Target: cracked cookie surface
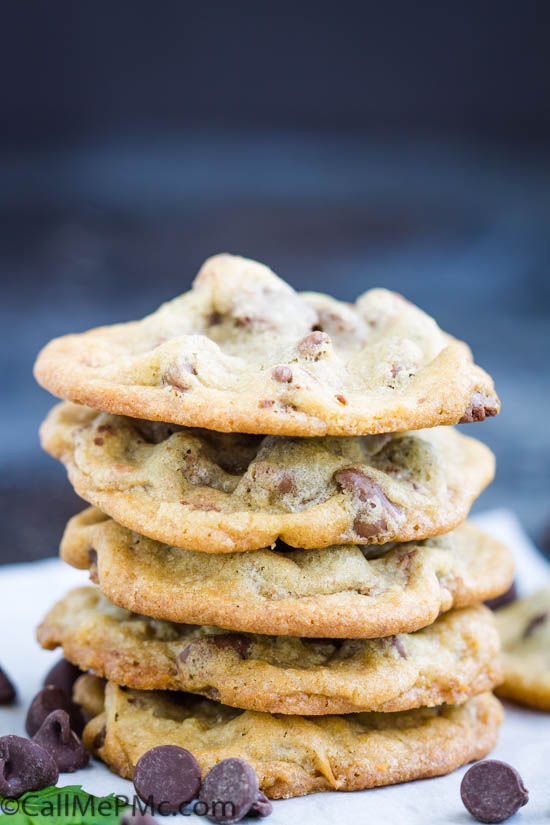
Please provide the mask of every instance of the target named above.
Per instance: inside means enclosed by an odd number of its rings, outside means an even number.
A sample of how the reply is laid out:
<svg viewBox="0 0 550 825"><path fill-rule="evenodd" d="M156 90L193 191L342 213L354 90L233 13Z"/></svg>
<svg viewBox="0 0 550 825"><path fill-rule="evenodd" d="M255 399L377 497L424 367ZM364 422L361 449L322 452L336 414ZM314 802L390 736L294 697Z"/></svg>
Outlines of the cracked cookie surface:
<svg viewBox="0 0 550 825"><path fill-rule="evenodd" d="M37 630L39 643L48 650L62 645L64 656L84 671L89 670L120 685L138 689L178 690L201 694L230 706L273 713L302 714L347 713L361 711L401 711L418 707L461 703L473 696L493 689L501 680L498 636L491 610L480 605L446 613L432 625L413 634L401 634L374 640L305 639L230 632L218 628L171 623L148 618L116 607L95 588L85 587L72 591L51 609Z"/></svg>
<svg viewBox="0 0 550 825"><path fill-rule="evenodd" d="M105 327L52 340L41 352L34 367L37 381L54 395L112 413L221 431L303 436L364 434L414 429L479 420L498 413L500 405L489 376L473 362L468 346L441 331L434 320L400 296L384 289L371 289L351 305L317 293L298 293L263 265L237 256L217 255L206 261L194 282L192 290L165 304L144 320Z"/></svg>
<svg viewBox="0 0 550 825"><path fill-rule="evenodd" d="M70 480L79 495L132 530L176 546L213 553L245 551L269 546L278 538L295 547L314 548L335 544L375 544L422 539L448 531L464 520L473 501L494 476L494 458L487 446L448 427L404 433L351 437L297 438L216 433L100 413L85 407L63 402L52 410L41 428L43 448L65 464Z"/></svg>
<svg viewBox="0 0 550 825"><path fill-rule="evenodd" d="M469 606L505 592L512 582L514 569L511 553L506 547L467 522L449 534L422 542L375 548L345 545L313 550L294 550L285 546L242 553L213 555L179 549L155 542L122 527L95 508L88 508L69 521L61 546L61 557L75 568L88 569L104 594L117 606L158 619L275 635L341 638L374 638L421 629L451 608ZM379 558L368 558L375 551Z"/></svg>
<svg viewBox="0 0 550 825"><path fill-rule="evenodd" d="M77 683L75 696L94 717L84 729L83 742L114 771L129 779L142 753L160 744L174 744L188 749L198 760L203 775L215 764L225 758L236 757L246 760L256 772L261 790L272 798L288 798L320 791L351 791L447 774L467 762L484 757L494 746L503 715L501 705L491 693L484 693L457 707L424 708L398 713L365 713L319 716L288 716L238 710L187 694L122 689L112 682L106 684L103 711L98 710L99 687L94 676L83 676ZM87 694L91 701L86 708Z"/></svg>
<svg viewBox="0 0 550 825"><path fill-rule="evenodd" d="M499 689L499 695L525 705L550 712L550 587L525 598L520 599L496 611L497 626L502 640L502 659L504 682Z"/></svg>

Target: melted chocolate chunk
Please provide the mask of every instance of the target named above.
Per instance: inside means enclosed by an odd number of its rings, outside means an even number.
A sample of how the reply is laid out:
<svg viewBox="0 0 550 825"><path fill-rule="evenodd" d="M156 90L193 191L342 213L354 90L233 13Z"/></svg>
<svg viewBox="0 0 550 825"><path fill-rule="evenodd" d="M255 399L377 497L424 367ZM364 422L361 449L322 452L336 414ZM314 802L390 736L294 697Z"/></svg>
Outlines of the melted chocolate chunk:
<svg viewBox="0 0 550 825"><path fill-rule="evenodd" d="M478 391L474 391L469 404L459 422L460 423L468 423L484 421L486 417L496 416L498 412L498 408L495 399L484 395Z"/></svg>
<svg viewBox="0 0 550 825"><path fill-rule="evenodd" d="M183 664L185 663L193 651L199 651L204 654L208 652L208 648L215 648L221 651L225 649L234 651L242 659L247 659L250 651L250 641L246 636L236 633L229 633L205 637L189 643L184 647L178 657L179 661Z"/></svg>
<svg viewBox="0 0 550 825"><path fill-rule="evenodd" d="M356 468L349 468L338 471L335 475L335 481L342 490L350 493L373 510L377 505L381 511L380 517L374 521L368 519L369 509L361 509L357 514L354 520L353 527L355 533L362 538L368 539L381 536L388 531L387 516L397 516L399 508L389 500L377 482Z"/></svg>
<svg viewBox="0 0 550 825"><path fill-rule="evenodd" d="M275 367L272 371L272 376L275 381L282 383L288 383L292 382L293 376L292 370L287 366L282 365Z"/></svg>
<svg viewBox="0 0 550 825"><path fill-rule="evenodd" d="M95 736L93 742L93 749L94 751L98 750L102 748L105 742L106 736L106 726L103 726L98 732Z"/></svg>
<svg viewBox="0 0 550 825"><path fill-rule="evenodd" d="M314 331L307 335L298 343L297 348L298 352L302 357L316 361L323 357L326 353L327 348L331 343L331 339L329 335L321 331Z"/></svg>
<svg viewBox="0 0 550 825"><path fill-rule="evenodd" d="M392 646L396 649L400 657L404 659L408 658L406 651L399 637L394 635L395 636L390 637L391 642Z"/></svg>
<svg viewBox="0 0 550 825"><path fill-rule="evenodd" d="M511 766L506 763L496 760L484 760L473 765L466 773L462 781L460 790L463 803L469 812L479 821L485 823L499 823L512 816L517 810L528 802L529 795L518 772Z"/></svg>

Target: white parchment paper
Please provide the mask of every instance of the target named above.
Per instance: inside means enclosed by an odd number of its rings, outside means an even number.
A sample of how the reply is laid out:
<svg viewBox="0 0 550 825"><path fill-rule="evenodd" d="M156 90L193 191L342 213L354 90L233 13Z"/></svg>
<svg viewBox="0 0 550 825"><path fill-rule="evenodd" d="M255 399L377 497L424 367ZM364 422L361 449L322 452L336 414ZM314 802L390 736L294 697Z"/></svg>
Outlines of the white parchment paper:
<svg viewBox="0 0 550 825"><path fill-rule="evenodd" d="M0 708L0 735L11 733L24 735L24 718L29 702L40 687L44 675L60 654L41 651L35 640L34 629L49 607L70 588L87 583L87 574L68 567L56 558L36 563L0 567L0 663L17 684L19 700L14 708ZM340 823L374 825L408 825L471 824L473 820L463 807L459 795L459 786L466 767L449 776L354 793L324 793L274 803L274 814L267 820L248 820L273 825L336 825ZM530 802L510 821L529 825L536 823L550 824L550 716L506 704L506 718L493 756L511 763L519 770L530 793ZM520 593L524 595L550 582L550 565L529 541L514 515L505 509L479 515L475 520L484 530L507 543L515 553ZM132 784L110 773L100 762L92 761L90 767L73 774L61 774L59 785L80 784L89 792L99 795L111 793L133 794ZM207 822L203 817L171 817L160 821L177 823Z"/></svg>

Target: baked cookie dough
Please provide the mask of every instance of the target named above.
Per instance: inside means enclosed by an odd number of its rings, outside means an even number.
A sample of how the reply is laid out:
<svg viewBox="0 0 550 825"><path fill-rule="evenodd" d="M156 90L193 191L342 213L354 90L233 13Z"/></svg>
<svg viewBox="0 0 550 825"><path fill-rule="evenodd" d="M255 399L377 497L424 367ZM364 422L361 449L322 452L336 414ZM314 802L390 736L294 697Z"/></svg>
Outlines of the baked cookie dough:
<svg viewBox="0 0 550 825"><path fill-rule="evenodd" d="M439 618L434 624L413 634L402 634L374 640L316 640L229 632L214 628L172 623L147 618L114 606L96 588L86 587L74 590L51 609L38 629L38 640L45 649L62 646L65 658L80 667L129 688L175 690L199 693L229 706L274 713L305 714L347 713L361 711L400 711L425 706L462 703L472 696L491 690L500 683L499 640L491 611L483 605L452 611Z"/></svg>
<svg viewBox="0 0 550 825"><path fill-rule="evenodd" d="M473 362L468 346L441 331L434 320L397 294L380 288L365 292L353 306L318 293L298 293L262 264L233 255L217 255L205 261L190 291L164 305L143 320L101 328L52 340L40 353L34 369L38 382L57 396L113 413L227 432L243 432L299 436L352 435L414 429L481 419L498 413L500 404L489 376Z"/></svg>
<svg viewBox="0 0 550 825"><path fill-rule="evenodd" d="M288 716L237 710L203 698L185 694L124 689L111 682L106 685L103 710L99 712L100 692L97 677L85 675L77 683L75 696L94 717L84 729L83 742L115 772L129 779L142 753L158 745L173 744L186 748L196 757L204 775L215 764L225 758L238 757L247 761L256 771L261 789L269 798L287 798L320 791L351 791L446 774L466 763L484 757L494 746L503 716L501 705L491 693L484 693L457 707L445 705L437 708L424 708L398 713L360 713L348 715L306 716Z"/></svg>
<svg viewBox="0 0 550 825"><path fill-rule="evenodd" d="M502 641L502 661L504 676L504 681L498 692L501 696L540 710L550 711L550 588L546 588L526 598L520 599L504 607L496 612L497 625Z"/></svg>
<svg viewBox="0 0 550 825"><path fill-rule="evenodd" d="M402 632L412 632L434 622L438 615L454 607L468 606L500 594L510 586L514 571L511 551L467 522L451 533L423 542L376 548L379 558L369 558L374 549L347 545L315 550L269 549L241 553L214 555L180 549L161 544L129 531L92 507L69 520L61 546L61 557L75 568L90 569L91 577L112 602L131 611L159 619L274 635L339 638L379 638Z"/></svg>
<svg viewBox="0 0 550 825"><path fill-rule="evenodd" d="M40 430L44 449L64 463L77 494L132 530L172 545L212 553L247 551L269 546L278 538L295 547L314 548L336 544L377 544L426 538L451 530L465 519L475 498L494 477L494 458L487 446L448 427L415 432L356 437L295 438L214 433L99 413L91 409L64 402L53 409Z"/></svg>

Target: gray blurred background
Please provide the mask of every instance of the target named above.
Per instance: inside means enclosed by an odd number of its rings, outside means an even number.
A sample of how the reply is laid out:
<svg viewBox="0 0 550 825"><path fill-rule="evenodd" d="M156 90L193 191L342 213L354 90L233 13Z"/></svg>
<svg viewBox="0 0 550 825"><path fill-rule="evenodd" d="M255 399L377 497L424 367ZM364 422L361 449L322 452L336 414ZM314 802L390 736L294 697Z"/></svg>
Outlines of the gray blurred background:
<svg viewBox="0 0 550 825"><path fill-rule="evenodd" d="M540 545L550 518L550 380L550 229L550 5L546 3L342 3L162 2L24 2L3 4L0 51L4 78L0 143L0 248L3 385L1 448L2 563L55 554L66 518L83 506L71 491L62 468L40 451L36 429L54 400L33 383L31 368L38 349L52 336L140 316L187 288L205 256L227 250L261 259L299 289L327 290L347 300L375 284L398 290L437 318L443 328L470 343L478 362L493 374L504 407L499 417L466 429L488 443L498 455L498 476L475 508L512 507Z"/></svg>

